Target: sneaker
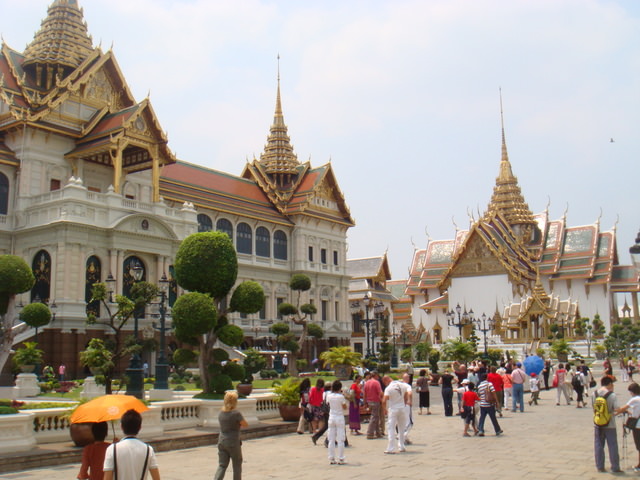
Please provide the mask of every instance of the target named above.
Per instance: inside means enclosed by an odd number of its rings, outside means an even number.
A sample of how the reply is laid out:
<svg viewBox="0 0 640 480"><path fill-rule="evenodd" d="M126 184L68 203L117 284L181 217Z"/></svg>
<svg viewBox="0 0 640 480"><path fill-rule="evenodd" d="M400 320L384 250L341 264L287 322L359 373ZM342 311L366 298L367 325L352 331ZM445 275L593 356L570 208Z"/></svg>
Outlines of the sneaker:
<svg viewBox="0 0 640 480"><path fill-rule="evenodd" d="M411 440L407 439L405 439L405 444L407 445L411 445L413 442Z"/></svg>
<svg viewBox="0 0 640 480"><path fill-rule="evenodd" d="M344 460L339 460L338 463L340 465L345 465L346 463L347 462L343 459Z"/></svg>
<svg viewBox="0 0 640 480"><path fill-rule="evenodd" d="M331 459L330 462L331 465L335 465L337 462L333 459Z"/></svg>
<svg viewBox="0 0 640 480"><path fill-rule="evenodd" d="M402 452L406 452L406 449L405 448L401 448L400 447L399 452L404 453Z"/></svg>
<svg viewBox="0 0 640 480"><path fill-rule="evenodd" d="M386 451L385 449L384 454L394 454L397 452L393 451Z"/></svg>
<svg viewBox="0 0 640 480"><path fill-rule="evenodd" d="M483 437L486 435L482 432L479 432L478 435L479 437Z"/></svg>
<svg viewBox="0 0 640 480"><path fill-rule="evenodd" d="M496 432L496 436L498 436L504 433L503 430L498 430L500 431Z"/></svg>

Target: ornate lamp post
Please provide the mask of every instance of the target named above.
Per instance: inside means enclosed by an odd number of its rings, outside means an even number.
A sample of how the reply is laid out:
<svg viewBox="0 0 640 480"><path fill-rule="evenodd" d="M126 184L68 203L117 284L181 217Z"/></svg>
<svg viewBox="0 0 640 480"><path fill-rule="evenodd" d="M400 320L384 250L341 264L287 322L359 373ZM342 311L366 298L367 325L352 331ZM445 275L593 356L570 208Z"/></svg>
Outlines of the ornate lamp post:
<svg viewBox="0 0 640 480"><path fill-rule="evenodd" d="M396 344L397 335L395 329L395 322L396 321L392 322L392 331L393 345L393 349L391 361L391 367L393 368L397 368L398 366L398 357L397 353Z"/></svg>
<svg viewBox="0 0 640 480"><path fill-rule="evenodd" d="M159 282L160 286L159 293L160 300L159 305L160 327L156 327L154 323L153 327L156 328L160 333L160 347L155 370L156 374L156 380L154 384L154 389L161 390L168 390L168 362L166 352L166 330L171 329L166 326L167 308L166 304L168 292L169 281L164 273L163 274Z"/></svg>
<svg viewBox="0 0 640 480"><path fill-rule="evenodd" d="M140 399L144 399L144 386L142 361L137 348L136 348L131 356L129 365L126 371L129 380L126 393L134 396ZM144 269L136 260L130 269L130 273L135 283L142 280L144 273ZM140 313L139 309L135 308L133 313L134 317L134 341L137 347L138 341L138 325ZM109 282L110 277L115 284L115 280L110 274L106 281ZM110 290L110 301L112 292Z"/></svg>
<svg viewBox="0 0 640 480"><path fill-rule="evenodd" d="M370 343L370 325L371 321L369 317L369 310L371 302L371 293L369 290L362 299L365 309L365 319L361 321L363 321L365 325L366 331L366 358L371 358L372 356L371 348Z"/></svg>
<svg viewBox="0 0 640 480"><path fill-rule="evenodd" d="M461 307L458 303L454 312L453 310L446 314L449 327L450 325L459 329L459 339L462 340L462 329L467 325L474 321L473 310L468 311L467 313L466 308L463 313Z"/></svg>
<svg viewBox="0 0 640 480"><path fill-rule="evenodd" d="M491 317L487 318L486 314L484 312L480 318L474 320L478 329L483 333L484 347L484 354L486 358L488 350L487 337L487 333L493 329L495 324L493 319Z"/></svg>

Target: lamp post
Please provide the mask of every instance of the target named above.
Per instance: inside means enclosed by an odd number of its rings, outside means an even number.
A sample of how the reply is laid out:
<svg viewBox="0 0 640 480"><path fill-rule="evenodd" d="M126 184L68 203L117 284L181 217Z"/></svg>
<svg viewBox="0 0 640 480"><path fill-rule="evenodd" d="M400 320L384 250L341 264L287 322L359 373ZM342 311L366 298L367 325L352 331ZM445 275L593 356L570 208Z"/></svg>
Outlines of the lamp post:
<svg viewBox="0 0 640 480"><path fill-rule="evenodd" d="M369 318L369 309L371 301L371 293L372 292L368 291L363 298L363 302L365 309L365 319L362 321L365 323L366 331L366 358L372 358L370 343L370 325L371 321Z"/></svg>
<svg viewBox="0 0 640 480"><path fill-rule="evenodd" d="M487 332L493 329L494 325L494 321L491 317L487 318L486 314L484 312L481 317L475 320L478 329L483 333L484 347L484 351L485 359L487 356L488 349L487 338Z"/></svg>
<svg viewBox="0 0 640 480"><path fill-rule="evenodd" d="M454 312L453 310L446 314L449 327L450 325L459 329L459 339L462 340L462 331L463 327L469 324L474 321L473 314L473 310L468 311L467 313L466 308L463 313L461 307L458 303Z"/></svg>
<svg viewBox="0 0 640 480"><path fill-rule="evenodd" d="M393 368L397 368L398 366L398 358L396 346L396 335L395 326L395 322L396 321L392 322L392 331L393 345L393 349L391 361L391 367Z"/></svg>
<svg viewBox="0 0 640 480"><path fill-rule="evenodd" d="M159 296L160 298L159 306L160 324L159 328L154 325L152 326L160 332L160 347L155 370L156 374L156 380L154 384L154 389L161 390L168 390L168 362L166 352L166 337L165 332L169 329L166 325L167 308L166 303L168 292L168 284L170 283L164 272L159 282L160 286Z"/></svg>
<svg viewBox="0 0 640 480"><path fill-rule="evenodd" d="M140 312L139 308L135 307L133 312L134 320L134 331L133 336L136 347L133 352L126 372L129 380L126 393L140 399L144 399L144 386L142 361L138 349L138 324ZM130 268L130 274L136 284L143 279L144 269L136 260ZM111 280L115 283L115 279ZM110 301L111 299L111 291L110 293Z"/></svg>

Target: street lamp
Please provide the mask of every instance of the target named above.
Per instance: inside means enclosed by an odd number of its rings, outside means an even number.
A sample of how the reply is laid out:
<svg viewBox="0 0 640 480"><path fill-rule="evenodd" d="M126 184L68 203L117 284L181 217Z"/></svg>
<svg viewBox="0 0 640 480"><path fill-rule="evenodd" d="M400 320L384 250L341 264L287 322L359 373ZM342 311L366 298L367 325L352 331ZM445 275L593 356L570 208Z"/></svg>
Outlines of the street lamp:
<svg viewBox="0 0 640 480"><path fill-rule="evenodd" d="M484 345L484 353L486 358L488 350L487 337L487 332L493 329L494 325L495 325L494 321L491 317L487 318L486 314L484 312L480 318L474 320L476 324L478 329L483 333Z"/></svg>
<svg viewBox="0 0 640 480"><path fill-rule="evenodd" d="M365 323L366 331L366 358L370 358L372 356L371 351L369 335L370 337L370 325L371 321L369 318L369 309L371 301L371 296L372 296L370 291L368 291L363 298L363 302L365 309L365 319L362 321Z"/></svg>
<svg viewBox="0 0 640 480"><path fill-rule="evenodd" d="M392 324L392 329L393 347L393 351L391 361L391 367L393 368L397 368L398 366L398 358L396 346L396 337L397 335L395 329L395 321L393 321Z"/></svg>
<svg viewBox="0 0 640 480"><path fill-rule="evenodd" d="M462 309L458 302L456 307L455 312L452 310L446 314L449 327L450 326L457 327L459 330L459 339L462 340L462 329L467 325L474 321L473 310L468 311L467 313L466 309L462 313Z"/></svg>
<svg viewBox="0 0 640 480"><path fill-rule="evenodd" d="M167 278L164 272L159 282L160 286L159 293L160 300L159 304L160 326L156 328L155 324L152 326L160 332L160 347L156 365L156 380L154 384L154 389L164 390L168 390L168 362L166 352L166 338L165 331L171 328L165 326L167 313L166 300L167 300L169 280Z"/></svg>
<svg viewBox="0 0 640 480"><path fill-rule="evenodd" d="M144 386L142 361L137 348L135 348L132 354L129 365L126 371L129 380L126 393L140 399L144 399ZM142 280L144 273L144 269L137 260L134 260L129 270L129 272L134 281L134 285ZM133 311L134 321L134 344L138 347L138 322L140 314L140 309L136 306ZM111 281L115 282L115 278Z"/></svg>

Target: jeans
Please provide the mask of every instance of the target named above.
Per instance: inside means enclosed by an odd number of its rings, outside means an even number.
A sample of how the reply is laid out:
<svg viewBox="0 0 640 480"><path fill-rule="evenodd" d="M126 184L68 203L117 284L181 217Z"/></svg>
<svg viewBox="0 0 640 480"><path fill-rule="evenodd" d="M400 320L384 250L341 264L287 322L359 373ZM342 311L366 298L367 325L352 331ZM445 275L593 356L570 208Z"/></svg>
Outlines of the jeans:
<svg viewBox="0 0 640 480"><path fill-rule="evenodd" d="M516 411L517 404L520 403L520 411L523 412L524 410L524 388L523 384L513 383L512 388L512 411Z"/></svg>
<svg viewBox="0 0 640 480"><path fill-rule="evenodd" d="M453 416L453 405L452 401L453 397L453 389L449 387L442 387L442 395L444 406L445 416Z"/></svg>
<svg viewBox="0 0 640 480"><path fill-rule="evenodd" d="M596 467L600 470L604 470L605 464L604 444L607 443L612 471L620 471L620 466L617 439L617 432L616 428L603 428L595 425L594 430L594 446Z"/></svg>
<svg viewBox="0 0 640 480"><path fill-rule="evenodd" d="M478 429L480 433L484 433L484 426L485 420L487 415L489 415L494 428L496 434L502 431L501 430L500 426L497 420L496 415L495 407L493 406L486 407L480 406L480 418L478 424Z"/></svg>

